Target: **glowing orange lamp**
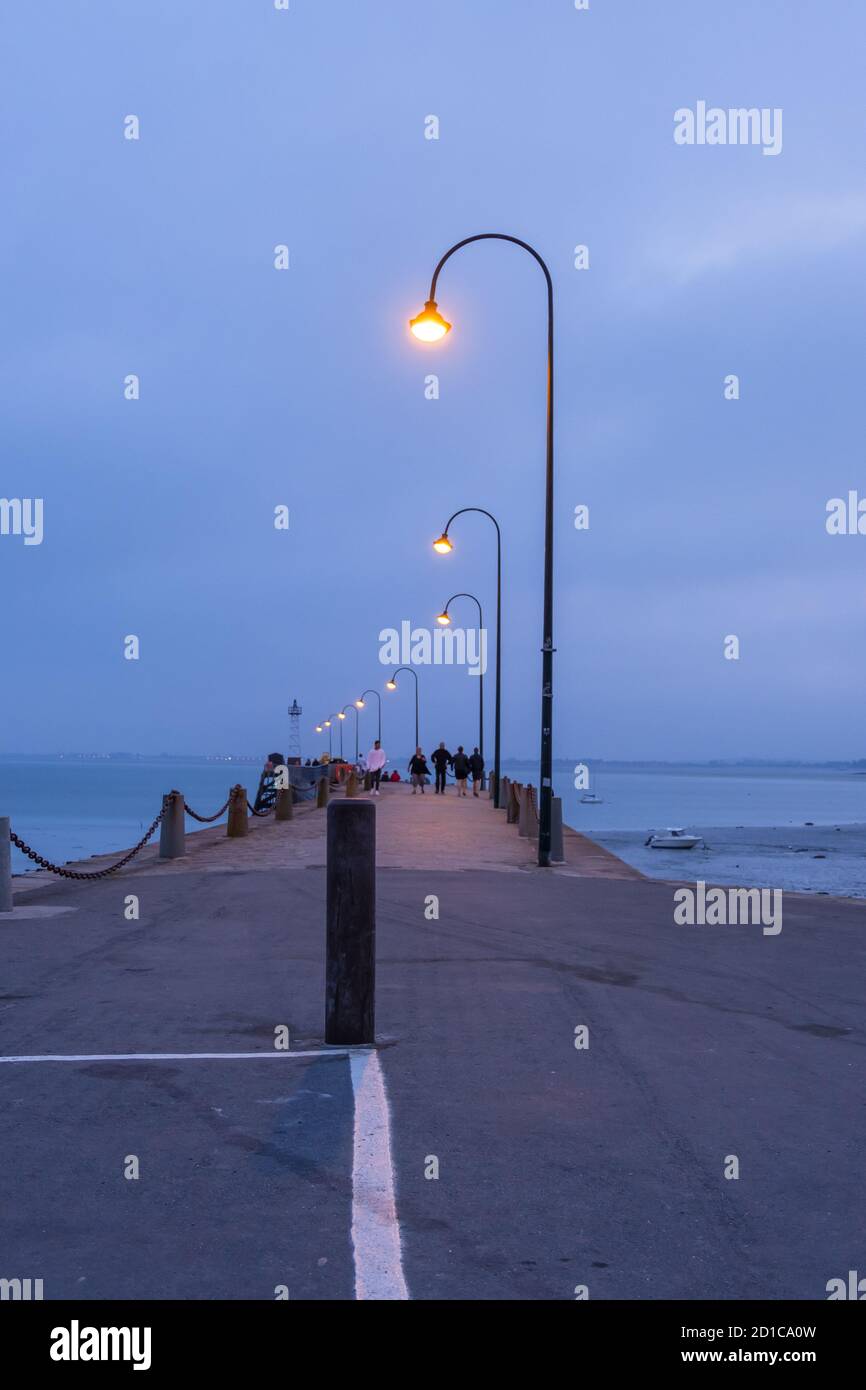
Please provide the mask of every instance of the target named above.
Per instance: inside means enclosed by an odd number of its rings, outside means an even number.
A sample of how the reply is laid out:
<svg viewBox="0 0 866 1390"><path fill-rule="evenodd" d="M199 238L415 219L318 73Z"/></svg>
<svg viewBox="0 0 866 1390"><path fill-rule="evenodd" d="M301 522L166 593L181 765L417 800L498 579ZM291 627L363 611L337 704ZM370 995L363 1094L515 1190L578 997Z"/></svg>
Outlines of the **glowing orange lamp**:
<svg viewBox="0 0 866 1390"><path fill-rule="evenodd" d="M409 322L409 326L412 333L419 341L430 343L440 341L451 329L452 325L444 319L438 311L436 302L431 299L426 302L423 311Z"/></svg>

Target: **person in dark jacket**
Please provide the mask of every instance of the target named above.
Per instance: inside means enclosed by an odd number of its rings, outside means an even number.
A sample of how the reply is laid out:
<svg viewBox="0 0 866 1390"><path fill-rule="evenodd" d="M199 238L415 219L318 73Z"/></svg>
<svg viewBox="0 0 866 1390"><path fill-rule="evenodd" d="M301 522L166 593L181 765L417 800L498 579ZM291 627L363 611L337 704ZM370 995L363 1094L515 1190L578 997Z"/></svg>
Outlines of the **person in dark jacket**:
<svg viewBox="0 0 866 1390"><path fill-rule="evenodd" d="M481 789L482 780L484 769L484 760L478 748L479 747L475 747L472 754L469 759L473 788L473 796L478 797Z"/></svg>
<svg viewBox="0 0 866 1390"><path fill-rule="evenodd" d="M423 796L426 783L429 778L429 768L422 750L419 745L407 768L411 776L412 788L412 795L416 794L419 787Z"/></svg>
<svg viewBox="0 0 866 1390"><path fill-rule="evenodd" d="M446 783L446 771L452 760L452 756L446 747L443 741L430 757L435 767L435 791L438 795L440 791L444 794Z"/></svg>
<svg viewBox="0 0 866 1390"><path fill-rule="evenodd" d="M461 744L452 760L454 775L457 782L458 795L467 796L466 785L470 770L470 762Z"/></svg>

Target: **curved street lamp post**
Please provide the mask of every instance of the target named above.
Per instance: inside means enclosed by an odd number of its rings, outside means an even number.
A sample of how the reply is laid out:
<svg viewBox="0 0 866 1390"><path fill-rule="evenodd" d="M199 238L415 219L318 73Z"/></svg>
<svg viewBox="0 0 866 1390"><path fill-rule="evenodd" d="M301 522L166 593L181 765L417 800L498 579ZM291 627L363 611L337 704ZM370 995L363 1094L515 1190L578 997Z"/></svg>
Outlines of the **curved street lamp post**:
<svg viewBox="0 0 866 1390"><path fill-rule="evenodd" d="M451 326L438 311L436 297L438 277L445 264L456 251L477 241L498 240L517 245L533 257L543 272L546 283L548 319L547 346L546 433L546 476L544 542L540 776L540 796L538 862L540 867L549 867L551 859L552 783L553 639L553 493L554 471L554 334L553 285L549 269L540 254L528 243L511 235L499 233L484 233L470 236L456 243L442 256L433 273L429 296L422 312L409 322L414 336L423 342L439 342L450 330Z"/></svg>
<svg viewBox="0 0 866 1390"><path fill-rule="evenodd" d="M393 690L397 689L396 676L402 671L407 671L414 676L415 683L415 747L420 746L419 733L419 703L418 680L417 674L413 668L408 666L401 666L396 669L391 678L386 684L388 689Z"/></svg>
<svg viewBox="0 0 866 1390"><path fill-rule="evenodd" d="M478 611L479 633L479 646L482 640L480 635L483 627L483 616L481 603L475 595L464 592L451 595L442 612L437 617L437 622L444 627L450 625L451 619L448 610L456 598L465 597L471 600L477 605ZM484 750L483 693L483 673L479 670L479 751L483 757Z"/></svg>
<svg viewBox="0 0 866 1390"><path fill-rule="evenodd" d="M454 548L448 534L451 525L456 518L466 513L477 512L487 517L493 524L496 530L497 552L496 654L495 682L494 757L494 808L500 808L500 738L501 716L501 533L498 521L490 512L478 507L467 507L459 510L450 517L442 534L433 544L434 550L441 554L450 553Z"/></svg>
<svg viewBox="0 0 866 1390"><path fill-rule="evenodd" d="M346 710L350 710L354 713L356 722L355 745L355 764L359 759L358 734L358 710L354 702L344 706L338 715L340 721L340 748L341 760L343 757L343 725L346 715Z"/></svg>
<svg viewBox="0 0 866 1390"><path fill-rule="evenodd" d="M381 744L382 732L382 704L380 692L371 688L363 691L360 698L354 702L357 709L363 709L365 705L364 697L369 694L374 694L378 702L378 740Z"/></svg>

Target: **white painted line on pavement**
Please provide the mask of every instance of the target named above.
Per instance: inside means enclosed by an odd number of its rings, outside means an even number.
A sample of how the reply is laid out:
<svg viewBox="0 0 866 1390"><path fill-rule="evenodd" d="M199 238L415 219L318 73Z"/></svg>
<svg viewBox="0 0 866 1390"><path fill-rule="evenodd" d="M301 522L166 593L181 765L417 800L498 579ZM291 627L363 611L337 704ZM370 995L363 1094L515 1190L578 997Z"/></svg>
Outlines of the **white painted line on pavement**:
<svg viewBox="0 0 866 1390"><path fill-rule="evenodd" d="M352 1237L355 1268L355 1291L357 1300L408 1300L409 1296L403 1272L401 1241L395 1201L388 1102L378 1054L374 1051L363 1052L350 1053L350 1068L355 1103L353 1165Z"/></svg>
<svg viewBox="0 0 866 1390"><path fill-rule="evenodd" d="M326 1049L293 1052L277 1051L193 1053L142 1053L120 1054L76 1054L0 1056L0 1063L135 1061L267 1059L271 1058L292 1059L323 1057L346 1058L349 1054L348 1050Z"/></svg>

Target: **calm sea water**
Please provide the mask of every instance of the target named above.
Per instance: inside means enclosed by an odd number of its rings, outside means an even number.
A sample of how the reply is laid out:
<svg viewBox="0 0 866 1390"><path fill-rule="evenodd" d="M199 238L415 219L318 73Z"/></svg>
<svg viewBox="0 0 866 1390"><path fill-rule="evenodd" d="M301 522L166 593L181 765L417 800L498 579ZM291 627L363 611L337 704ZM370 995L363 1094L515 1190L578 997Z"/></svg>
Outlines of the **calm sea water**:
<svg viewBox="0 0 866 1390"><path fill-rule="evenodd" d="M866 776L851 772L797 767L712 768L704 766L656 768L622 766L591 773L591 788L604 799L601 805L582 804L568 772L555 768L554 791L562 796L564 820L575 829L591 837L649 876L780 888L790 891L866 896ZM706 837L706 846L689 851L664 851L647 848L645 842L649 831L678 825ZM537 769L514 764L513 772L520 780L537 782Z"/></svg>
<svg viewBox="0 0 866 1390"><path fill-rule="evenodd" d="M11 816L13 830L43 856L58 863L131 847L140 837L159 811L164 793L175 788L182 790L188 803L201 814L210 815L224 803L230 786L240 780L253 800L261 769L254 765L79 762L62 760L38 762L0 762L0 812ZM31 861L13 846L13 873L34 867ZM194 823L187 818L188 829L195 829Z"/></svg>
<svg viewBox="0 0 866 1390"><path fill-rule="evenodd" d="M555 769L555 792L562 797L566 823L600 842L645 873L662 878L677 877L806 891L866 896L866 777L850 772L792 767L714 768L699 766L657 769L634 765L600 770L592 783L603 801L599 806L582 805L569 770ZM24 763L0 760L0 812L12 816L13 828L41 854L58 862L127 848L138 839L158 811L163 793L177 786L196 809L208 815L222 804L232 783L241 780L253 798L260 768L250 764L77 762L62 760ZM692 851L654 851L643 845L649 831L679 824L706 837L707 847ZM503 770L523 781L538 781L535 765L511 763ZM33 866L13 848L13 868L17 873Z"/></svg>

